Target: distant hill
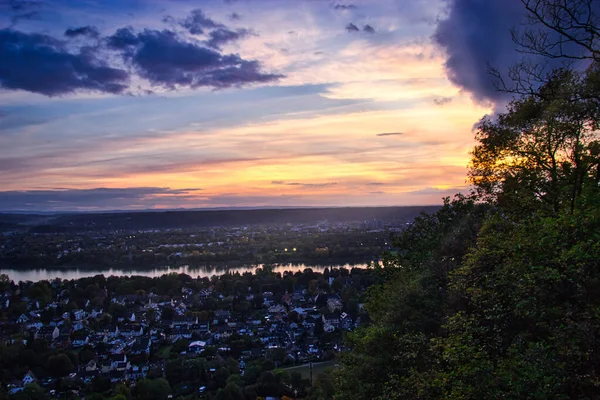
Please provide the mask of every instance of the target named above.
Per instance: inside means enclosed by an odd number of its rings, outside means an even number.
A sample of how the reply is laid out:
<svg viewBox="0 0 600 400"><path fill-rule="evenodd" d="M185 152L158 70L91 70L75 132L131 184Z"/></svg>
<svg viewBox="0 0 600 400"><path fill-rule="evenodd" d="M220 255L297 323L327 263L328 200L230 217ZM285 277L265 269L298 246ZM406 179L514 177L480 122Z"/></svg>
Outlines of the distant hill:
<svg viewBox="0 0 600 400"><path fill-rule="evenodd" d="M52 216L35 214L0 214L0 229L25 229L36 232L71 231L79 230L146 229L188 228L218 226L230 227L247 225L294 224L310 224L325 220L332 222L371 221L375 219L382 221L394 221L398 223L410 222L421 212L431 213L438 210L440 206L413 206L409 207L358 207L336 208L297 208L240 210L162 211L62 214Z"/></svg>

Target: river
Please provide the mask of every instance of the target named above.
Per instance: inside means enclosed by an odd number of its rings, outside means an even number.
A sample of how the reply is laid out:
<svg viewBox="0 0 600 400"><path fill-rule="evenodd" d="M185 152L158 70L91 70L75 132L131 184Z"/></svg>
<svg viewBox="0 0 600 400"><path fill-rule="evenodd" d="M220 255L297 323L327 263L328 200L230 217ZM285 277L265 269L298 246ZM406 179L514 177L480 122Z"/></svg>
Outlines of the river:
<svg viewBox="0 0 600 400"><path fill-rule="evenodd" d="M105 269L34 269L27 270L7 269L0 269L0 274L6 274L12 280L16 282L21 281L29 281L36 282L42 280L52 280L56 278L67 279L71 280L103 274L105 276L136 276L156 277L170 273L187 274L194 278L210 277L214 275L219 275L227 273L243 272L253 272L262 265L234 267L231 268L223 267L214 268L210 267L193 267L186 265L181 267L171 268L161 268L146 270L135 270L115 269L111 268ZM274 272L283 272L288 271L297 272L309 268L317 272L321 272L327 268L367 268L367 263L360 264L315 265L295 264L282 264L276 265L273 269Z"/></svg>

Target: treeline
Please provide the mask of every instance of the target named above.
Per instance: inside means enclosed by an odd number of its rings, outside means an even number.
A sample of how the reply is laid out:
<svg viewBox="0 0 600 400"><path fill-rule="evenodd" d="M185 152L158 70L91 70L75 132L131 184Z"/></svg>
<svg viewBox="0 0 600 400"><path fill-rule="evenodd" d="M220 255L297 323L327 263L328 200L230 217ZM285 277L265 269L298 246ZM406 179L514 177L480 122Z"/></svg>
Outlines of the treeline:
<svg viewBox="0 0 600 400"><path fill-rule="evenodd" d="M395 240L401 251L380 272L387 282L372 288L365 306L373 324L348 336L352 351L345 354L337 378L337 399L596 399L600 397L600 148L598 133L600 121L600 50L593 46L584 54L590 65L583 73L564 67L539 76L541 84L530 86L510 103L506 113L482 120L476 133L477 144L473 150L469 177L475 193L446 200L442 209L431 215L423 215ZM543 16L554 15L569 21L571 17L562 11L584 13L595 8L591 1L560 2L551 1L527 2ZM588 28L598 32L598 24ZM599 22L592 15L588 21Z"/></svg>
<svg viewBox="0 0 600 400"><path fill-rule="evenodd" d="M409 222L422 211L430 212L436 210L438 206L406 206L404 207L355 207L333 208L304 208L296 209L290 208L274 209L238 210L193 210L103 213L89 214L29 215L0 214L0 223L6 223L8 227L18 225L31 231L40 233L57 232L70 232L83 230L127 230L150 229L179 228L192 228L216 226L222 226L226 227L247 225L292 224L311 224L326 220L333 222L362 221L371 220Z"/></svg>

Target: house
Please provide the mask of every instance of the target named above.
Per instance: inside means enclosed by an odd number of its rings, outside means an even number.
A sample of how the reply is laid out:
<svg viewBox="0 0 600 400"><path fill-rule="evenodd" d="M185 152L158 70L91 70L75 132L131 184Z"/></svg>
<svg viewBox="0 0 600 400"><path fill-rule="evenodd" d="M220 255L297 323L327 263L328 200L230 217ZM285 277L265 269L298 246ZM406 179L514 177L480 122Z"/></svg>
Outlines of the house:
<svg viewBox="0 0 600 400"><path fill-rule="evenodd" d="M120 335L127 338L143 336L143 329L141 325L132 324L128 324L123 326L120 330Z"/></svg>
<svg viewBox="0 0 600 400"><path fill-rule="evenodd" d="M204 321L192 325L191 328L195 333L204 334L210 332L210 325L208 321Z"/></svg>
<svg viewBox="0 0 600 400"><path fill-rule="evenodd" d="M73 316L75 321L80 321L87 317L87 313L83 310L82 309L78 309L78 310L73 311Z"/></svg>
<svg viewBox="0 0 600 400"><path fill-rule="evenodd" d="M198 317L190 316L175 316L172 321L171 326L172 328L178 326L183 326L185 325L190 327L193 325L198 323Z"/></svg>
<svg viewBox="0 0 600 400"><path fill-rule="evenodd" d="M103 309L98 307L96 308L95 308L90 312L90 316L93 318L97 318L103 315Z"/></svg>
<svg viewBox="0 0 600 400"><path fill-rule="evenodd" d="M201 353L204 349L206 345L206 342L202 341L195 341L191 343L190 343L188 347L188 351L192 353Z"/></svg>
<svg viewBox="0 0 600 400"><path fill-rule="evenodd" d="M104 335L109 338L114 338L118 336L119 334L119 327L117 326L111 326L113 327L108 327L103 330Z"/></svg>
<svg viewBox="0 0 600 400"><path fill-rule="evenodd" d="M231 316L230 312L227 310L216 310L214 313L214 322L213 322L215 325L220 323L221 322L226 323L227 321Z"/></svg>
<svg viewBox="0 0 600 400"><path fill-rule="evenodd" d="M91 359L87 364L85 368L85 371L89 373L95 372L97 369L97 364L96 360Z"/></svg>
<svg viewBox="0 0 600 400"><path fill-rule="evenodd" d="M43 323L41 321L37 320L32 320L26 324L27 329L33 329L37 330L41 328L43 325Z"/></svg>
<svg viewBox="0 0 600 400"><path fill-rule="evenodd" d="M30 318L28 315L28 314L23 313L17 318L16 322L20 324L24 324L28 322L29 322Z"/></svg>
<svg viewBox="0 0 600 400"><path fill-rule="evenodd" d="M199 300L202 301L206 301L212 294L212 289L203 289L199 291L198 296Z"/></svg>
<svg viewBox="0 0 600 400"><path fill-rule="evenodd" d="M113 369L117 369L117 367L120 363L123 364L127 364L127 357L125 353L121 353L117 354L111 354L110 356L111 368Z"/></svg>
<svg viewBox="0 0 600 400"><path fill-rule="evenodd" d="M131 352L133 354L138 355L143 353L150 354L150 352L152 341L150 337L140 337L135 340L135 342L132 347Z"/></svg>
<svg viewBox="0 0 600 400"><path fill-rule="evenodd" d="M325 330L329 332L330 332L336 329L335 328L339 327L340 320L339 319L339 315L334 313L327 313L322 315L322 319L324 327Z"/></svg>
<svg viewBox="0 0 600 400"><path fill-rule="evenodd" d="M25 375L23 379L22 380L22 386L26 386L38 380L30 369Z"/></svg>
<svg viewBox="0 0 600 400"><path fill-rule="evenodd" d="M342 300L338 294L329 294L327 298L327 307L331 313L335 312L336 311L341 311L343 305Z"/></svg>
<svg viewBox="0 0 600 400"><path fill-rule="evenodd" d="M83 321L76 321L72 326L73 331L79 331L83 329L84 329L85 325L84 325Z"/></svg>
<svg viewBox="0 0 600 400"><path fill-rule="evenodd" d="M60 334L58 327L54 326L43 326L35 333L34 338L37 339L42 339L46 340L50 342L55 340L56 339L57 339Z"/></svg>
<svg viewBox="0 0 600 400"><path fill-rule="evenodd" d="M84 345L88 344L90 339L89 335L85 332L77 331L79 332L74 333L72 340L72 347L75 348L83 347Z"/></svg>
<svg viewBox="0 0 600 400"><path fill-rule="evenodd" d="M281 304L277 304L270 307L269 306L268 313L271 314L284 314L286 311L285 307Z"/></svg>
<svg viewBox="0 0 600 400"><path fill-rule="evenodd" d="M190 339L192 335L192 331L191 330L187 325L182 325L184 326L179 326L172 329L169 338L172 342L175 342L183 338L188 339Z"/></svg>

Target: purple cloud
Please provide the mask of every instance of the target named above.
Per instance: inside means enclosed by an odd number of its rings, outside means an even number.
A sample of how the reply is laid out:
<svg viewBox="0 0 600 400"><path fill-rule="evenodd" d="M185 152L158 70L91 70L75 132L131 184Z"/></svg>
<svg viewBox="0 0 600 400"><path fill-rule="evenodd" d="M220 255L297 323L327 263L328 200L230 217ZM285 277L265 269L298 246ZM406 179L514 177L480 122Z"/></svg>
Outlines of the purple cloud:
<svg viewBox="0 0 600 400"><path fill-rule="evenodd" d="M345 28L348 32L352 33L353 32L357 32L361 30L354 24L352 23L349 23Z"/></svg>
<svg viewBox="0 0 600 400"><path fill-rule="evenodd" d="M375 33L375 29L371 26L367 24L363 27L363 31L369 33Z"/></svg>
<svg viewBox="0 0 600 400"><path fill-rule="evenodd" d="M355 5L351 4L339 4L339 3L334 6L335 11L336 10L342 10L342 11L355 9L357 8Z"/></svg>
<svg viewBox="0 0 600 400"><path fill-rule="evenodd" d="M237 87L252 83L277 81L283 75L262 73L258 61L248 61L235 54L224 55L213 49L201 46L191 42L184 41L173 32L166 30L160 31L147 29L138 33L134 33L131 28L124 28L117 31L108 41L113 48L123 51L124 56L132 66L139 76L148 80L152 85L169 89L174 89L178 87L211 87L217 89L231 87Z"/></svg>
<svg viewBox="0 0 600 400"><path fill-rule="evenodd" d="M197 35L203 34L205 29L209 29L224 28L224 25L216 22L204 14L203 10L197 9L192 11L190 15L179 24L187 30L192 34Z"/></svg>
<svg viewBox="0 0 600 400"><path fill-rule="evenodd" d="M99 36L99 33L96 27L92 26L81 26L83 27L75 28L70 28L65 31L64 35L71 38L82 36L86 36L90 37L95 38Z"/></svg>
<svg viewBox="0 0 600 400"><path fill-rule="evenodd" d="M207 46L218 50L223 45L227 43L236 41L247 36L252 32L246 29L239 29L235 31L230 30L226 28L220 28L213 30L209 33L209 39L210 40L206 41Z"/></svg>
<svg viewBox="0 0 600 400"><path fill-rule="evenodd" d="M111 67L93 53L84 51L79 53L71 52L63 42L43 34L28 34L4 28L0 33L0 86L6 89L21 90L52 96L62 95L82 90L102 92L115 94L125 92L130 75L124 70Z"/></svg>

